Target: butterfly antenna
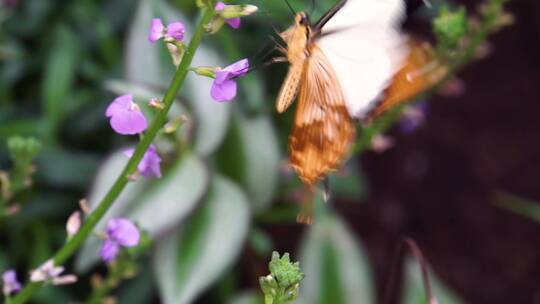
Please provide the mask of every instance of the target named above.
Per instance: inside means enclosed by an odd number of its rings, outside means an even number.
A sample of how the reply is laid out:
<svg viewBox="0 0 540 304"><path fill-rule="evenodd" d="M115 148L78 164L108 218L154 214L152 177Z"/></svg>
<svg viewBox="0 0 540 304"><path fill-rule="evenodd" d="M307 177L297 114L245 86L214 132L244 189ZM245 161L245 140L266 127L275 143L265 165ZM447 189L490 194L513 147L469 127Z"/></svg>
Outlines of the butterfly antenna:
<svg viewBox="0 0 540 304"><path fill-rule="evenodd" d="M296 16L296 12L295 11L291 5L288 0L284 0L286 4L291 12L294 18Z"/></svg>
<svg viewBox="0 0 540 304"><path fill-rule="evenodd" d="M316 0L312 0L311 3L311 10L310 15L313 15L317 7L316 2Z"/></svg>
<svg viewBox="0 0 540 304"><path fill-rule="evenodd" d="M330 178L326 177L323 182L323 188L324 186L323 193L323 199L325 203L328 203L330 201L331 197L331 189L329 179Z"/></svg>

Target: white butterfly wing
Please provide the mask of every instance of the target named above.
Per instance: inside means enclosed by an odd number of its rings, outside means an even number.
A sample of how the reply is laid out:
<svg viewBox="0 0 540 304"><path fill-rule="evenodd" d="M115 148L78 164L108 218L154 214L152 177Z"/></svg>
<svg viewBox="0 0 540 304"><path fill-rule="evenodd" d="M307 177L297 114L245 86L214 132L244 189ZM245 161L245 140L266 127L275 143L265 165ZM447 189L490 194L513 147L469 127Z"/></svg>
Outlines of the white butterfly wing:
<svg viewBox="0 0 540 304"><path fill-rule="evenodd" d="M328 58L337 76L343 91L349 113L352 117L364 118L372 108L381 93L390 83L393 76L402 66L408 51L405 42L405 38L399 31L399 26L404 15L404 0L348 0L344 7L323 27L319 45Z"/></svg>

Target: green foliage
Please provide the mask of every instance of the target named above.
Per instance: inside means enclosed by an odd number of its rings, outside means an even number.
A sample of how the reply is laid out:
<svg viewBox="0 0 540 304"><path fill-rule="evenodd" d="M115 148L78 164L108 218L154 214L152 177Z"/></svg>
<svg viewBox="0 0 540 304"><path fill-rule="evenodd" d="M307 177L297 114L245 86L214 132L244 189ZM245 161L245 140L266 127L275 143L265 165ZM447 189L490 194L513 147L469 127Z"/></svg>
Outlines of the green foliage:
<svg viewBox="0 0 540 304"><path fill-rule="evenodd" d="M36 158L40 151L42 146L40 142L35 138L29 137L25 138L18 136L13 136L8 139L8 147L10 154L11 158L16 164L18 163L26 165L30 164Z"/></svg>
<svg viewBox="0 0 540 304"><path fill-rule="evenodd" d="M265 304L284 304L296 300L299 294L300 282L305 276L301 271L299 262L291 263L289 253L285 253L281 258L279 253L274 251L269 265L270 274L259 278L260 285L265 297Z"/></svg>
<svg viewBox="0 0 540 304"><path fill-rule="evenodd" d="M73 102L70 97L75 76L75 72L77 63L77 56L79 52L76 36L69 28L62 26L55 32L55 36L49 56L46 60L47 64L45 70L44 80L42 90L45 111L46 111L47 138L54 141L59 128L67 112L66 110L72 108Z"/></svg>
<svg viewBox="0 0 540 304"><path fill-rule="evenodd" d="M33 163L41 150L42 146L40 141L31 137L26 138L18 136L13 136L8 139L7 143L9 154L13 164L11 171L7 172L0 171L0 185L1 189L0 202L0 217L10 212L3 209L7 207L5 204L18 195L22 191L27 188L32 184L32 176L35 170Z"/></svg>
<svg viewBox="0 0 540 304"><path fill-rule="evenodd" d="M433 30L437 38L439 47L447 49L453 49L457 47L461 40L467 33L469 30L469 21L467 17L465 8L463 7L456 11L452 11L446 6L441 9L438 17L433 22Z"/></svg>

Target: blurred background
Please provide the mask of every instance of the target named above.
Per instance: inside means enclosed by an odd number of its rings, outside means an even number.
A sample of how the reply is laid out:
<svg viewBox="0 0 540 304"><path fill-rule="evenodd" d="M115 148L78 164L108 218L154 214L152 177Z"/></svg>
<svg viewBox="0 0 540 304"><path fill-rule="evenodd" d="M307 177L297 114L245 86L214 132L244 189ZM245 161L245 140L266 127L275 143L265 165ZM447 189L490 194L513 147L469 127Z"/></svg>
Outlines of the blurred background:
<svg viewBox="0 0 540 304"><path fill-rule="evenodd" d="M189 121L173 135L160 137L156 143L163 157L164 179L150 181L141 179L129 185L105 218L124 216L134 220L153 237L153 245L139 260L138 274L113 292L118 303L256 303L260 300L258 277L267 274L271 251L290 252L306 274L297 303L426 303L417 261L408 257L396 264L396 251L404 235L414 239L430 263L435 293L441 303L540 303L540 177L539 105L540 65L540 2L536 0L511 0L508 7L515 23L494 34L484 46L484 54L458 74L458 78L437 93L421 97L422 119L412 128L401 123L387 132L392 146L352 157L343 169L330 178L334 199L328 204L317 204L315 224L308 226L295 223L302 202L311 199L287 165L287 139L291 129L294 110L279 116L274 110L274 100L285 75L286 65L275 65L239 80L239 97L232 103L215 103L210 97L211 80L189 75L170 117L187 116ZM15 267L21 275L51 257L65 240L65 221L84 197L94 206L108 189L127 161L120 151L136 144L137 138L114 134L103 112L116 95L131 92L150 116L152 110L144 106L150 98L162 96L174 72L165 46L148 44L147 36L151 19L158 16L167 21L182 20L191 32L198 16L195 1L177 0L40 1L0 0L0 170L12 167L6 144L10 135L33 136L42 142L32 186L15 197L23 210L11 217L0 219L0 271ZM225 66L245 56L261 64L260 49L272 43L269 36L291 24L292 18L284 1L253 0L260 13L244 19L240 30L225 28L216 35L205 39L193 65ZM80 276L78 285L42 289L32 303L63 303L84 301L92 291L90 279L94 273L106 274L106 268L98 259L99 239L92 236L66 267ZM472 16L480 1L433 1L431 9L421 1L408 1L406 29L416 37L433 42L431 23L442 5L465 6ZM316 19L335 3L331 0L289 0L295 10L306 10ZM398 284L389 288L394 272L398 272ZM105 220L97 226L104 230Z"/></svg>

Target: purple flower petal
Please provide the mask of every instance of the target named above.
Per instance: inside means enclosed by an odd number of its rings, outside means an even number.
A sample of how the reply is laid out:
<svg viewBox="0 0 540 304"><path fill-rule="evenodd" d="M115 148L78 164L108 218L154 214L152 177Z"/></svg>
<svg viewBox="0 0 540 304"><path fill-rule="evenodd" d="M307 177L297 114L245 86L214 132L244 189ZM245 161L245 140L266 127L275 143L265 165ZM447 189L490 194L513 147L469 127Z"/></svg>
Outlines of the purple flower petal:
<svg viewBox="0 0 540 304"><path fill-rule="evenodd" d="M230 25L229 26L235 29L239 29L241 25L241 21L240 17L235 17L237 18L230 18L225 20L226 23Z"/></svg>
<svg viewBox="0 0 540 304"><path fill-rule="evenodd" d="M146 118L137 105L133 102L132 95L122 95L124 96L117 97L109 106L106 111L106 116L111 118L110 123L113 130L122 135L131 135L138 134L144 131L148 126Z"/></svg>
<svg viewBox="0 0 540 304"><path fill-rule="evenodd" d="M18 292L22 287L21 283L19 282L17 278L16 273L14 270L8 270L3 273L2 278L3 294L6 295L10 295L15 292Z"/></svg>
<svg viewBox="0 0 540 304"><path fill-rule="evenodd" d="M220 1L216 3L215 9L216 11L220 11L224 9L227 5L223 2Z"/></svg>
<svg viewBox="0 0 540 304"><path fill-rule="evenodd" d="M211 95L214 100L222 102L223 101L229 101L233 99L236 95L237 91L237 85L236 81L232 80L225 80L224 82L220 83L215 82L212 87L211 90Z"/></svg>
<svg viewBox="0 0 540 304"><path fill-rule="evenodd" d="M153 177L160 178L162 176L160 167L161 159L156 149L155 145L151 145L146 153L143 158L143 159L139 165L138 169L142 175L149 178Z"/></svg>
<svg viewBox="0 0 540 304"><path fill-rule="evenodd" d="M109 240L105 240L102 246L100 253L100 255L103 261L108 262L109 262L115 259L118 255L120 250L120 246L116 241L108 239Z"/></svg>
<svg viewBox="0 0 540 304"><path fill-rule="evenodd" d="M237 92L237 86L235 78L240 77L246 74L249 70L249 62L247 59L243 59L230 65L223 69L216 71L216 76L211 91L211 95L214 100L219 101L230 101L236 96Z"/></svg>
<svg viewBox="0 0 540 304"><path fill-rule="evenodd" d="M172 22L174 23L170 23L167 27L167 32L166 36L181 42L184 38L185 30L185 25L180 22Z"/></svg>
<svg viewBox="0 0 540 304"><path fill-rule="evenodd" d="M133 102L133 97L131 94L127 94L118 97L113 100L113 101L108 107L106 111L106 117L111 117L129 108Z"/></svg>
<svg viewBox="0 0 540 304"><path fill-rule="evenodd" d="M214 83L216 84L220 84L224 82L230 78L233 78L230 76L231 72L224 69L219 69L216 71L216 75Z"/></svg>
<svg viewBox="0 0 540 304"><path fill-rule="evenodd" d="M399 127L402 133L408 135L412 134L425 123L426 117L429 111L427 102L421 102L423 103L418 103L414 105L410 106L404 110L402 117L399 123Z"/></svg>
<svg viewBox="0 0 540 304"><path fill-rule="evenodd" d="M165 32L165 28L160 18L154 18L152 21L148 38L151 43L155 43L158 40L164 37Z"/></svg>
<svg viewBox="0 0 540 304"><path fill-rule="evenodd" d="M243 59L241 60L236 62L226 67L224 70L230 72L230 77L233 78L244 76L249 70L249 63L248 59Z"/></svg>
<svg viewBox="0 0 540 304"><path fill-rule="evenodd" d="M117 218L109 220L107 228L107 234L111 240L117 243L122 246L127 247L132 247L136 246L139 242L140 238L140 233L138 229L133 222L127 219L123 218Z"/></svg>
<svg viewBox="0 0 540 304"><path fill-rule="evenodd" d="M118 133L122 135L133 135L141 133L147 128L147 122L145 116L139 111L127 111L121 115L117 115L112 117L110 123L112 128Z"/></svg>
<svg viewBox="0 0 540 304"><path fill-rule="evenodd" d="M143 157L137 168L139 172L144 176L148 178L152 178L153 177L158 178L162 177L160 165L161 159L156 149L155 145L151 145ZM134 150L132 147L131 149L125 150L124 153L127 157L132 157Z"/></svg>

